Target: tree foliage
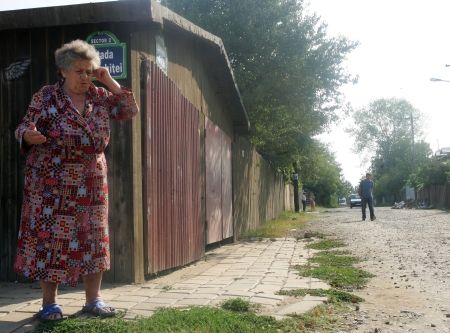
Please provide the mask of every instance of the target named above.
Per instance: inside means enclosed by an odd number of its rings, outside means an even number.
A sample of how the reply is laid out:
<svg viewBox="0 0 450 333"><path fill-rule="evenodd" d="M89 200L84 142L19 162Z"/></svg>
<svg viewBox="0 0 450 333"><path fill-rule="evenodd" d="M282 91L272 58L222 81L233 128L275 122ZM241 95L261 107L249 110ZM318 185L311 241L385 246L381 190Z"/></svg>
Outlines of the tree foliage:
<svg viewBox="0 0 450 333"><path fill-rule="evenodd" d="M347 190L344 182L341 176L341 169L335 159L334 155L322 144L314 140L313 142L315 154L312 154L310 159L304 161L304 162L300 168L300 173L304 179L303 184L305 188L315 193L317 203L326 206L336 206L339 195L344 196L344 194Z"/></svg>
<svg viewBox="0 0 450 333"><path fill-rule="evenodd" d="M384 199L389 201L400 200L401 192L407 184L410 178L422 166L428 162L431 150L428 144L421 140L422 134L422 114L404 99L390 98L392 99L380 99L371 103L366 107L354 112L354 127L348 131L354 135L356 143L356 152L368 154L371 158L371 167L376 183L375 195L380 203Z"/></svg>
<svg viewBox="0 0 450 333"><path fill-rule="evenodd" d="M437 185L443 185L450 182L450 161L446 160L442 160L431 158L418 169L417 173L413 174L410 178L410 182L419 190L430 186Z"/></svg>
<svg viewBox="0 0 450 333"><path fill-rule="evenodd" d="M326 35L326 25L321 23L319 16L307 14L303 0L166 0L162 3L207 30L220 37L224 42L253 129L252 140L260 153L276 167L283 171L291 170L294 163L308 151L303 148L309 145L312 137L320 132L337 118L342 102L338 87L353 80L341 65L347 54L355 48L356 44L343 37L331 38Z"/></svg>

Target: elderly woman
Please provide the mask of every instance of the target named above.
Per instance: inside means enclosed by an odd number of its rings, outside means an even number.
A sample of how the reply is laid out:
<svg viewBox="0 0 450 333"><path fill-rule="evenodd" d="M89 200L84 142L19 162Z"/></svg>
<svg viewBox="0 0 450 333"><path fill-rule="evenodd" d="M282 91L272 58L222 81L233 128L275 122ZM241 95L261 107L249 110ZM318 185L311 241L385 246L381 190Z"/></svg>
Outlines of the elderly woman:
<svg viewBox="0 0 450 333"><path fill-rule="evenodd" d="M60 283L75 286L81 276L84 282L86 301L83 311L98 316L114 316L117 310L102 301L100 290L103 271L110 269L108 225L108 198L107 169L104 151L109 141L110 131L109 119L122 120L131 118L139 112L132 92L118 84L111 76L107 69L100 66L99 55L93 46L81 40L76 40L64 45L55 52L55 60L60 81L54 85L45 86L34 94L26 114L15 133L26 159L24 192L15 270L30 279L39 280L43 293L43 305L37 316L41 321L60 320L64 318L61 307L56 303L57 289ZM93 76L108 89L97 87L92 83Z"/></svg>

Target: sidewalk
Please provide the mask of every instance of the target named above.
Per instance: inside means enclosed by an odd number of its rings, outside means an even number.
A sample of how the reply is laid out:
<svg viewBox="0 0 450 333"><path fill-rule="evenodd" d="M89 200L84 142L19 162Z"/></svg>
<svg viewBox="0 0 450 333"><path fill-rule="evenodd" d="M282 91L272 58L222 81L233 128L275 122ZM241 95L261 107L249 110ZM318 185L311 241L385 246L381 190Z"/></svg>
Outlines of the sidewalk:
<svg viewBox="0 0 450 333"><path fill-rule="evenodd" d="M285 296L276 295L276 291L303 288L328 288L328 285L314 278L305 278L298 276L292 266L305 264L314 251L305 248L306 243L302 240L297 241L292 238L249 242L240 242L220 247L207 253L205 259L169 274L149 281L143 284L124 285L104 284L102 290L103 298L118 309L126 311L125 319L133 319L139 316L151 316L158 307L185 307L193 305L202 305L217 306L226 299L240 297L261 305L261 313L281 318L288 313L303 313L322 303L325 298L306 296L302 299ZM32 317L39 309L41 302L41 291L33 284L0 283L0 332L5 333L29 332L37 323ZM69 287L61 289L58 302L63 308L65 315L72 315L79 312L84 302L84 293L81 286L75 289Z"/></svg>

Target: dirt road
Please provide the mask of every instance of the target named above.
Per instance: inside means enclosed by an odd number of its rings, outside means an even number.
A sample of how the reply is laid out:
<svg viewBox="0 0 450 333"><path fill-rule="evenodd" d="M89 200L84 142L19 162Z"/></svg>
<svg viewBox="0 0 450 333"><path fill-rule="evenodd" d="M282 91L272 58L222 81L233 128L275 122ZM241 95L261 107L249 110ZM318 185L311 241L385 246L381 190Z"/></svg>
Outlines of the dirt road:
<svg viewBox="0 0 450 333"><path fill-rule="evenodd" d="M344 332L421 332L437 332L441 333L450 332L450 213L436 210L399 210L388 208L376 208L377 221L361 221L361 208L340 208L330 210L317 214L317 219L309 224L309 228L346 241L354 255L358 256L364 260L360 265L361 268L376 275L363 290L353 292L365 299L360 308L347 318L350 326Z"/></svg>

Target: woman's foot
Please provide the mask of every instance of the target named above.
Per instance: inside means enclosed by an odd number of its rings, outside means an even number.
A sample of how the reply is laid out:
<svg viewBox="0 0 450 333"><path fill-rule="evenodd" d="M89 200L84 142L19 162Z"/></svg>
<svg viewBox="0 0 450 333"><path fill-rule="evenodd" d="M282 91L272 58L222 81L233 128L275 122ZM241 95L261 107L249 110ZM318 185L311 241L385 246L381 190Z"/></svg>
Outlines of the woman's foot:
<svg viewBox="0 0 450 333"><path fill-rule="evenodd" d="M43 322L60 321L66 319L63 315L62 309L58 304L54 303L43 306L35 316L39 321Z"/></svg>
<svg viewBox="0 0 450 333"><path fill-rule="evenodd" d="M105 317L112 317L116 315L117 314L117 310L113 307L107 304L100 299L96 299L90 303L83 306L82 311L83 313L87 313L96 316L104 318Z"/></svg>

